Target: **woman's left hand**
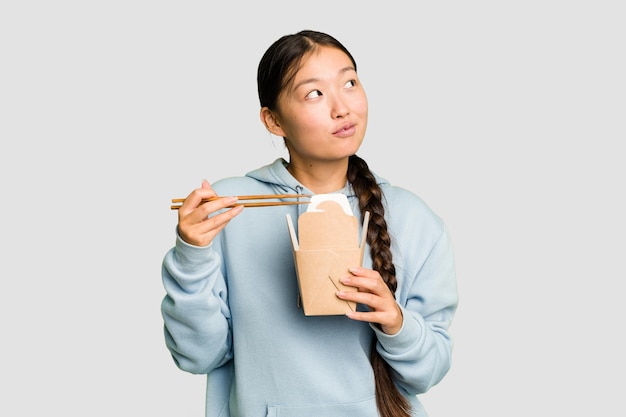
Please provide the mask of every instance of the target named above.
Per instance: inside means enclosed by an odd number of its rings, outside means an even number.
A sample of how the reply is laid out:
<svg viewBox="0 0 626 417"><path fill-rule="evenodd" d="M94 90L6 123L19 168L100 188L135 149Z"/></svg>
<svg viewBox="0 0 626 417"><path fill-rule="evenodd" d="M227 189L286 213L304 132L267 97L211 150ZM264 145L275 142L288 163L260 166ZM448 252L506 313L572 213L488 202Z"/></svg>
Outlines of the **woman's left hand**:
<svg viewBox="0 0 626 417"><path fill-rule="evenodd" d="M351 275L340 280L344 285L354 287L359 291L340 291L336 294L341 300L352 301L366 305L371 309L367 312L355 311L346 314L349 318L361 321L365 321L379 324L384 333L392 335L398 332L402 325L403 318L402 313L391 291L380 275L377 271L360 267L350 268Z"/></svg>

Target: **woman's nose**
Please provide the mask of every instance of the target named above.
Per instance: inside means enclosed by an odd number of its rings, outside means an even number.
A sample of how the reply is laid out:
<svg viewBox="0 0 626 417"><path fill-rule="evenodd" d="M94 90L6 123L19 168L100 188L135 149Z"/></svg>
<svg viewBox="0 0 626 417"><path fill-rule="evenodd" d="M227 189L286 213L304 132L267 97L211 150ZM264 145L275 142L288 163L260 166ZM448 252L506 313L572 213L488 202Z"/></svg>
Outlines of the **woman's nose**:
<svg viewBox="0 0 626 417"><path fill-rule="evenodd" d="M331 112L331 116L333 119L338 118L345 117L349 113L348 106L345 100L338 96L333 99Z"/></svg>

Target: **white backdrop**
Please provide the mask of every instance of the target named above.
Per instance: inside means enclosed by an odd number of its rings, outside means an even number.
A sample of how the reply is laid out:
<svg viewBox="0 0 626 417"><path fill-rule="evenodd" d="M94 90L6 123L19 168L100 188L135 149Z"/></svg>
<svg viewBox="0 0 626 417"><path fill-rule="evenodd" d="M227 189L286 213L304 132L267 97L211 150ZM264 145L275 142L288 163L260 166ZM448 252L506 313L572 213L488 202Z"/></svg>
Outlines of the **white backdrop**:
<svg viewBox="0 0 626 417"><path fill-rule="evenodd" d="M2 397L0 413L5 416L202 416L205 378L178 371L164 345L160 312L162 255L174 244L175 212L169 211L169 199L184 196L205 178L210 181L244 173L284 155L281 141L268 135L259 122L255 79L257 62L267 46L281 35L308 28L326 31L340 39L354 54L370 101L370 127L360 154L378 174L419 194L449 224L455 247L461 303L451 330L456 340L452 369L445 380L421 398L432 416L490 416L621 415L624 372L623 288L626 221L624 150L626 105L624 14L616 1L503 1L388 3L320 1L304 5L286 1L249 2L81 1L4 1L0 8L0 87L2 279L1 325Z"/></svg>

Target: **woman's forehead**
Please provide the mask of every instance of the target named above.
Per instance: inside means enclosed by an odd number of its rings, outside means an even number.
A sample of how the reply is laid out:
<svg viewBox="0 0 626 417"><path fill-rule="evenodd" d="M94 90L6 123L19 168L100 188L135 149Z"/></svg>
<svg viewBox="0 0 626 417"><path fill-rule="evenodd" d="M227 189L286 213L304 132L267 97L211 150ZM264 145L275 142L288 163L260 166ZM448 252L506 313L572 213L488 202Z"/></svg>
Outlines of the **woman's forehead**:
<svg viewBox="0 0 626 417"><path fill-rule="evenodd" d="M293 80L296 84L305 79L309 78L314 79L337 75L350 69L354 70L354 66L349 56L343 51L337 48L324 46L317 48L304 56L296 72Z"/></svg>

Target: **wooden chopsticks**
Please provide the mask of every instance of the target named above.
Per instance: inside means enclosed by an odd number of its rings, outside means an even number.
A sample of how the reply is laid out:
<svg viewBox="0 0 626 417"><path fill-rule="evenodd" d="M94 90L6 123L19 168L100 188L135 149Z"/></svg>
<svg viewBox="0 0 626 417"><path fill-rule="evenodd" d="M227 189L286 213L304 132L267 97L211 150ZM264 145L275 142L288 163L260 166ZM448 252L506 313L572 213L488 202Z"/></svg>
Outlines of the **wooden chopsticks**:
<svg viewBox="0 0 626 417"><path fill-rule="evenodd" d="M312 195L298 194L270 194L268 195L255 195L237 196L237 200L263 200L286 199L310 198ZM262 207L286 205L309 204L309 201L254 201L248 202L236 203L228 207L233 207L241 205L245 207ZM176 198L171 200L171 202L176 204L171 205L171 209L175 210L179 209L186 198ZM202 200L201 204L218 199L224 197L213 197L211 198Z"/></svg>

